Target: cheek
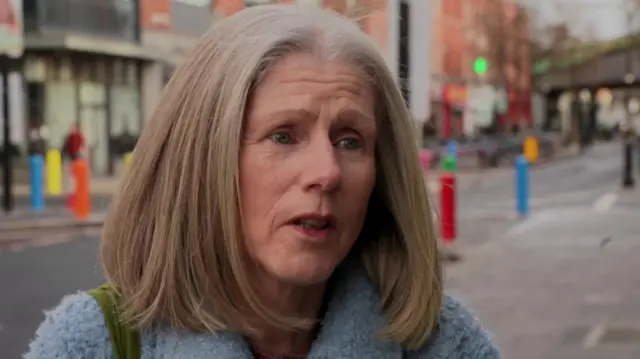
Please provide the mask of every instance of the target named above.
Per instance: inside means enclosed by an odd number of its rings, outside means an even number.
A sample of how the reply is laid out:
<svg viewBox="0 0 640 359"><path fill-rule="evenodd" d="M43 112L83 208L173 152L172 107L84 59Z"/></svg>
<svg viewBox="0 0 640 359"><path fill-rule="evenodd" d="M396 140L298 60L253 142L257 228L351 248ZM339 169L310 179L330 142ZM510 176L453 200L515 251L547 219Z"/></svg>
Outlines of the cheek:
<svg viewBox="0 0 640 359"><path fill-rule="evenodd" d="M270 226L274 223L277 205L280 200L286 191L287 186L283 185L286 179L286 173L276 169L274 163L267 158L250 153L247 153L241 156L240 165L240 189L244 231L247 235L247 240L252 241L261 236L261 232L270 230Z"/></svg>

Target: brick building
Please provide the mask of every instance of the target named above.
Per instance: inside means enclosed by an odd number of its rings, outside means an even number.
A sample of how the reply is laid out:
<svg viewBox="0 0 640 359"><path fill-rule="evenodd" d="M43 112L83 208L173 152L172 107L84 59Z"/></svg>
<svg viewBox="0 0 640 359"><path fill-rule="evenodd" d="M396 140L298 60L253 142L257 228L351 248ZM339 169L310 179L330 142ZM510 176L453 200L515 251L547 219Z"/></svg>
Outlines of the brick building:
<svg viewBox="0 0 640 359"><path fill-rule="evenodd" d="M531 95L530 76L529 20L526 11L518 4L505 0L437 0L432 2L433 10L432 26L433 40L431 48L431 75L433 81L431 95L433 103L433 118L440 136L447 138L463 132L471 133L478 127L495 130L506 130L515 125L523 126L531 123L530 99ZM497 115L487 113L488 108L478 109L474 107L486 101L479 98L480 94L487 95L487 88L497 89L496 96L508 98L508 107L498 111ZM474 61L482 56L488 64L487 73L480 75L474 73Z"/></svg>

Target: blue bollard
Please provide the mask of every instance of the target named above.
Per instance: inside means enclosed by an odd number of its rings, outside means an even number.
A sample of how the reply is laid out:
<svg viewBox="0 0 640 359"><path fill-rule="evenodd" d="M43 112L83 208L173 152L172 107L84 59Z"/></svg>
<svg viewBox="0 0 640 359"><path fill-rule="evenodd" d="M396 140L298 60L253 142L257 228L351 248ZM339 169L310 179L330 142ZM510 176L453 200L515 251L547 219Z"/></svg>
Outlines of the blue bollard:
<svg viewBox="0 0 640 359"><path fill-rule="evenodd" d="M457 143L455 140L450 140L447 145L447 153L456 157L457 157L458 154Z"/></svg>
<svg viewBox="0 0 640 359"><path fill-rule="evenodd" d="M516 202L517 212L519 216L524 217L528 216L529 212L529 188L528 167L528 163L526 158L522 155L521 155L516 158L515 166L516 174Z"/></svg>
<svg viewBox="0 0 640 359"><path fill-rule="evenodd" d="M32 210L37 211L41 211L45 209L45 203L43 183L44 177L44 160L42 155L37 154L30 157L30 189L31 197L30 195L31 206Z"/></svg>

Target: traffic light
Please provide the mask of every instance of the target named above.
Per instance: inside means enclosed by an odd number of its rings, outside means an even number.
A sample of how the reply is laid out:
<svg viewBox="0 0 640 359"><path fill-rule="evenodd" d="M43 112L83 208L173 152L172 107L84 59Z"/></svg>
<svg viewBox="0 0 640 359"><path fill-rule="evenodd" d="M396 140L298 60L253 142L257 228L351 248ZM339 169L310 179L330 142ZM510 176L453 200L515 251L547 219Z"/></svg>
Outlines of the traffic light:
<svg viewBox="0 0 640 359"><path fill-rule="evenodd" d="M482 75L486 73L488 69L488 63L486 59L482 57L477 57L474 61L473 65L473 69L476 74L478 75Z"/></svg>

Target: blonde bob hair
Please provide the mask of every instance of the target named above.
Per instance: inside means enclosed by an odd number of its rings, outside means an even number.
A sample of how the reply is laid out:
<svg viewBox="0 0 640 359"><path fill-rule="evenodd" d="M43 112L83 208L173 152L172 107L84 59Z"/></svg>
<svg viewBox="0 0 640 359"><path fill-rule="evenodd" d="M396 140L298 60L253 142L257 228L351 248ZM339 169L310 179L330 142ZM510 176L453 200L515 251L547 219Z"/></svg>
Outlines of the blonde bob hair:
<svg viewBox="0 0 640 359"><path fill-rule="evenodd" d="M380 335L412 349L424 345L436 326L442 301L442 276L428 197L418 156L412 121L395 81L375 45L354 23L331 11L287 5L266 5L244 10L220 22L202 37L186 60L175 72L164 90L156 110L140 137L128 172L108 211L103 230L100 253L105 276L125 300L125 319L140 327L162 322L177 328L205 331L232 331L246 335L260 335L253 325L256 321L292 330L310 325L310 319L285 316L263 304L247 270L247 256L241 245L241 217L238 162L246 107L254 87L275 62L288 54L307 53L327 61L345 61L360 68L377 95L377 122L379 137L376 148L377 176L363 231L352 251L361 258L381 297L381 305L389 323Z"/></svg>

